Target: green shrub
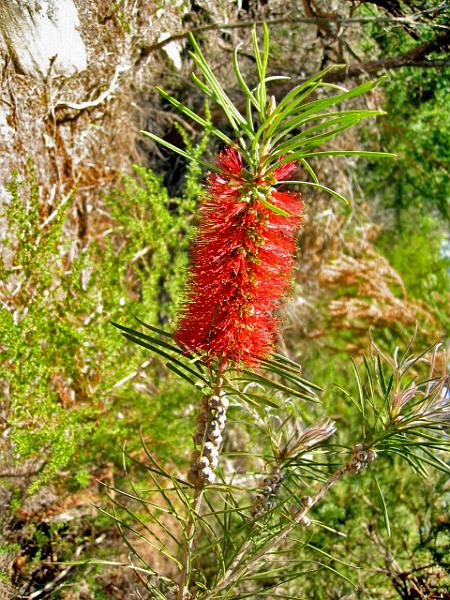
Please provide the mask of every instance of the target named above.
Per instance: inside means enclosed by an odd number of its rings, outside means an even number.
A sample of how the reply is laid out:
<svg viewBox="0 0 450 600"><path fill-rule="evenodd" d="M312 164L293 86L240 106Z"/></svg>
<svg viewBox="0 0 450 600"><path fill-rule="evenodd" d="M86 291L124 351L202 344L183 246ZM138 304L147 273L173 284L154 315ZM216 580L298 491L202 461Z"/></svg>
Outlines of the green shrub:
<svg viewBox="0 0 450 600"><path fill-rule="evenodd" d="M1 290L0 326L2 333L0 361L0 380L6 392L4 407L8 431L3 450L5 463L24 471L23 460L44 457L45 462L31 489L52 477L74 458L77 469L71 469L79 483L88 479L85 465L108 455L108 451L142 423L144 436L152 413L158 414L169 408L157 398L153 404L147 400L149 390L157 397L161 384L153 381L158 379L158 361L147 362L143 351L131 347L109 323L132 314L150 323L171 321L183 281L187 255L186 248L191 231L194 211L200 187L200 169L192 163L188 168L182 193L173 199L153 171L140 166L135 166L135 177L123 176L121 187L107 194L104 199L112 218L109 232L73 253L77 241L66 237L66 224L74 194L62 200L52 214L47 216L31 166L25 180L15 174L9 185L11 200L1 216L8 226L0 258ZM191 152L202 154L208 141L205 136ZM179 385L172 401L182 405L183 387Z"/></svg>

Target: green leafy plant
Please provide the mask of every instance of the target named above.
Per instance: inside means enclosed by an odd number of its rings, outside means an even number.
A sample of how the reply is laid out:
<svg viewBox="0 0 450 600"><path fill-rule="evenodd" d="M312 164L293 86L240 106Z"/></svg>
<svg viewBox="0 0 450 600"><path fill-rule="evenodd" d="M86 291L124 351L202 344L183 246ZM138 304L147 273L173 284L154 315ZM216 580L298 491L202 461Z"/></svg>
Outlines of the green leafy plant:
<svg viewBox="0 0 450 600"><path fill-rule="evenodd" d="M46 200L41 198L31 164L26 180L15 175L8 186L12 201L4 207L2 216L7 226L0 256L1 288L0 327L1 331L0 378L3 388L1 428L8 433L2 438L3 478L21 474L33 491L42 483L52 478L72 460L76 472L75 479L86 481L86 467L99 452L106 459L118 436L126 436L129 428L148 411L155 416L155 427L165 404L156 397L151 408L133 384L149 369L158 370L157 362L149 361L138 348L131 357L120 337L111 335L109 322L126 310L154 322L172 319L184 279L183 269L187 261L185 249L192 227L190 216L198 193L199 172L193 162L189 167L180 197L170 197L161 179L150 170L136 166L136 175L123 177L121 188L104 195L112 217L110 232L91 241L88 247L78 251L66 234L66 222L71 210L73 195L63 199L46 215ZM207 136L194 146L183 132L186 143L193 155L199 156L204 152ZM185 392L179 386L174 399ZM157 312L164 297L164 312ZM116 419L118 413L127 418Z"/></svg>

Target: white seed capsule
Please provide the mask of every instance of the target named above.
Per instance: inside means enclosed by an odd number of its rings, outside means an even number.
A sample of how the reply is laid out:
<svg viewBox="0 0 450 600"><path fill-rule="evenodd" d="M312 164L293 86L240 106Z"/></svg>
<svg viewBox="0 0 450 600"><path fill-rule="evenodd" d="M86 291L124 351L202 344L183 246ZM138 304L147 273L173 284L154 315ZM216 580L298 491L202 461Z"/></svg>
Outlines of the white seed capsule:
<svg viewBox="0 0 450 600"><path fill-rule="evenodd" d="M368 457L368 453L366 451L362 450L360 451L359 451L355 454L357 459L362 462L366 462Z"/></svg>
<svg viewBox="0 0 450 600"><path fill-rule="evenodd" d="M219 400L220 400L219 406L225 410L227 410L229 406L229 401L227 397L226 396L222 396Z"/></svg>
<svg viewBox="0 0 450 600"><path fill-rule="evenodd" d="M220 405L221 407L221 400L219 396L215 395L209 399L209 404L210 408L218 408Z"/></svg>
<svg viewBox="0 0 450 600"><path fill-rule="evenodd" d="M304 525L302 526L308 527L311 525L311 521L307 516L303 516L298 520L299 525Z"/></svg>
<svg viewBox="0 0 450 600"><path fill-rule="evenodd" d="M209 463L210 468L214 470L218 465L219 461L218 455L211 457Z"/></svg>
<svg viewBox="0 0 450 600"><path fill-rule="evenodd" d="M198 461L197 463L198 469L202 470L210 465L210 462L206 456L202 456Z"/></svg>
<svg viewBox="0 0 450 600"><path fill-rule="evenodd" d="M219 433L218 437L214 438L210 438L210 439L216 448L217 449L219 449L222 443L223 439L221 435Z"/></svg>
<svg viewBox="0 0 450 600"><path fill-rule="evenodd" d="M203 454L208 457L214 453L216 452L215 446L209 441L206 441L203 447Z"/></svg>
<svg viewBox="0 0 450 600"><path fill-rule="evenodd" d="M272 493L273 490L271 486L265 486L263 489L264 492L268 494Z"/></svg>
<svg viewBox="0 0 450 600"><path fill-rule="evenodd" d="M210 483L213 483L215 480L215 475L211 469L207 467L199 472L199 478L203 481Z"/></svg>
<svg viewBox="0 0 450 600"><path fill-rule="evenodd" d="M224 419L220 419L218 422L218 426L220 431L223 431L226 425L226 420Z"/></svg>
<svg viewBox="0 0 450 600"><path fill-rule="evenodd" d="M369 450L367 453L367 458L368 462L371 462L377 458L377 452L374 450Z"/></svg>
<svg viewBox="0 0 450 600"><path fill-rule="evenodd" d="M214 442L214 440L218 438L221 435L220 430L219 428L213 428L208 431L208 439L209 439Z"/></svg>

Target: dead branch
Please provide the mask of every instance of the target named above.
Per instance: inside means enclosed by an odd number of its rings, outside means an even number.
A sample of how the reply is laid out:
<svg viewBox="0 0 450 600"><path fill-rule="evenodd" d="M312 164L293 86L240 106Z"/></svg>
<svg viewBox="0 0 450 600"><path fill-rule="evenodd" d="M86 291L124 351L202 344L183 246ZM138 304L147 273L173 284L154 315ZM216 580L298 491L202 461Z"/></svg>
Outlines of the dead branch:
<svg viewBox="0 0 450 600"><path fill-rule="evenodd" d="M338 14L328 14L325 16L309 16L301 17L293 15L271 19L264 20L260 19L230 23L213 23L193 28L189 30L172 35L156 43L141 47L141 53L135 64L139 66L151 53L161 49L167 44L185 39L191 34L196 35L205 32L219 30L244 29L259 25L265 23L269 26L287 23L297 23L310 24L329 28L330 24L335 24L338 31L341 27L351 25L369 23L377 23L395 26L408 25L412 27L423 26L430 26L429 22L425 23L421 21L423 10L421 12L402 17L388 16L366 17L343 17ZM443 4L436 8L441 12L450 8L450 4ZM450 27L434 23L434 27L444 29L450 31Z"/></svg>
<svg viewBox="0 0 450 600"><path fill-rule="evenodd" d="M338 68L327 75L326 82L336 82L363 74L373 74L390 69L395 69L410 66L421 68L440 68L450 66L450 58L434 59L426 59L432 52L441 51L450 46L450 30L444 34L438 35L429 41L419 45L408 51L394 56L382 58L376 60L348 65Z"/></svg>

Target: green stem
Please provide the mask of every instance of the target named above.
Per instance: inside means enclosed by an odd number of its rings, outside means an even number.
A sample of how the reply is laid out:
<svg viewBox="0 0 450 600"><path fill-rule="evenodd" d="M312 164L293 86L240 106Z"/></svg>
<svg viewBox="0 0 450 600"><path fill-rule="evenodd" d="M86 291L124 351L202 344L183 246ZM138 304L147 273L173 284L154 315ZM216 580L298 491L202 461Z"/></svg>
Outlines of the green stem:
<svg viewBox="0 0 450 600"><path fill-rule="evenodd" d="M197 518L201 508L206 482L199 482L195 485L194 494L189 512L189 516L185 532L185 538L183 546L181 561L182 567L178 583L177 600L186 600L186 594L189 594L187 587L191 570L191 560L192 552L197 526ZM223 383L222 376L226 368L226 360L222 360L218 369L215 375L214 387L211 396L217 395L220 393ZM209 427L205 427L205 438L203 444L206 440L206 433ZM211 421L211 413L207 419Z"/></svg>

